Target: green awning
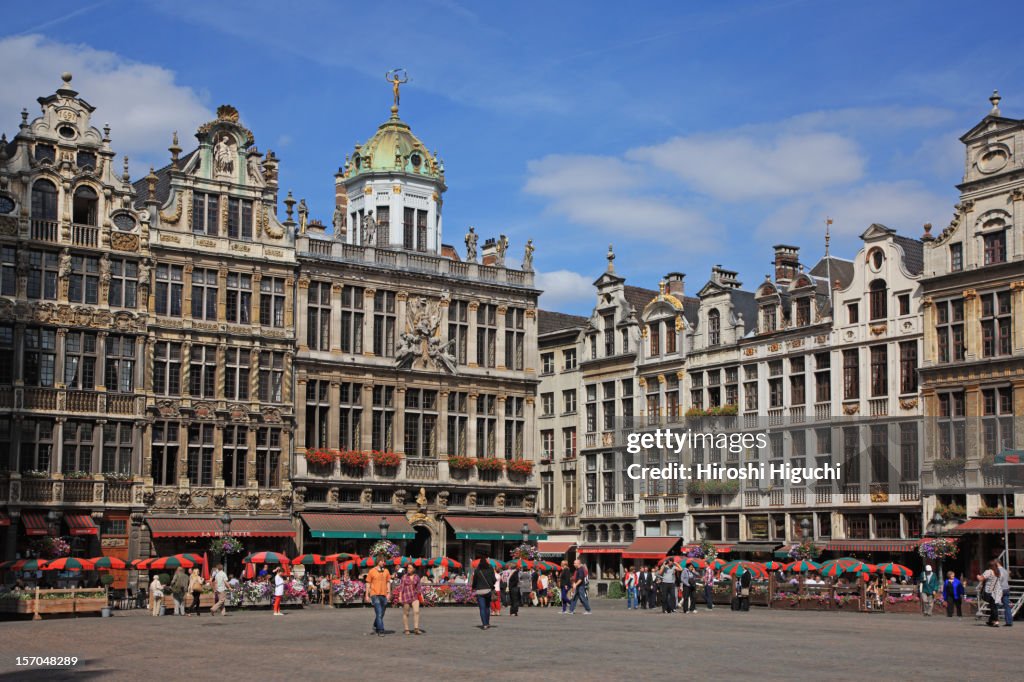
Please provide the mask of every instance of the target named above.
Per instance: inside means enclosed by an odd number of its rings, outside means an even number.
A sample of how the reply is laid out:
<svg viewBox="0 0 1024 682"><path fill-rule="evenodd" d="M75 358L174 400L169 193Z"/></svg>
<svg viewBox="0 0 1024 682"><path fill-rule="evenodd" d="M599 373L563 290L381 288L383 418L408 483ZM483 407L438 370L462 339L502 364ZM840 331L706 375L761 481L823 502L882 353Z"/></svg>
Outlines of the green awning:
<svg viewBox="0 0 1024 682"><path fill-rule="evenodd" d="M500 541L522 541L522 527L524 523L529 527L528 540L533 541L547 539L547 534L533 518L506 516L497 517L449 516L445 519L455 533L455 538L459 540Z"/></svg>
<svg viewBox="0 0 1024 682"><path fill-rule="evenodd" d="M318 513L308 512L300 515L309 528L310 536L314 538L359 539L380 539L380 531L379 527L381 516L370 514ZM404 515L383 515L389 524L387 537L391 540L409 540L415 538L415 531Z"/></svg>

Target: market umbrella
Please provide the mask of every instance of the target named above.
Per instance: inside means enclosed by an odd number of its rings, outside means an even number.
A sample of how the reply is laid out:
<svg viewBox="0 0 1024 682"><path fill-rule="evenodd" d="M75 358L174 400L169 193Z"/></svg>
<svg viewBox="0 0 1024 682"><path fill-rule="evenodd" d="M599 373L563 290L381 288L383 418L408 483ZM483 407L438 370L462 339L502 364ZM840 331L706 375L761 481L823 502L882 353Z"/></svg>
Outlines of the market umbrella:
<svg viewBox="0 0 1024 682"><path fill-rule="evenodd" d="M534 562L527 559L515 559L505 563L506 568L514 568L520 570L531 570L534 566Z"/></svg>
<svg viewBox="0 0 1024 682"><path fill-rule="evenodd" d="M149 565L155 558L142 558L138 559L135 559L130 562L130 566L138 570L147 570Z"/></svg>
<svg viewBox="0 0 1024 682"><path fill-rule="evenodd" d="M314 565L322 565L327 563L327 561L322 555L314 554L303 554L296 557L291 560L291 564Z"/></svg>
<svg viewBox="0 0 1024 682"><path fill-rule="evenodd" d="M842 558L827 561L821 564L820 571L821 575L827 577L836 577L847 572L853 573L858 571L863 564L859 560Z"/></svg>
<svg viewBox="0 0 1024 682"><path fill-rule="evenodd" d="M820 563L805 559L803 560L797 560L785 565L785 570L793 572L803 573L820 570Z"/></svg>
<svg viewBox="0 0 1024 682"><path fill-rule="evenodd" d="M555 571L559 570L560 566L552 562L542 560L538 560L535 564L535 567L539 568L545 571Z"/></svg>
<svg viewBox="0 0 1024 682"><path fill-rule="evenodd" d="M329 562L334 561L339 561L358 560L360 555L341 552L324 556L324 559Z"/></svg>
<svg viewBox="0 0 1024 682"><path fill-rule="evenodd" d="M899 564L891 563L884 563L877 566L879 572L898 577L904 577L909 578L913 576L914 572L907 567Z"/></svg>
<svg viewBox="0 0 1024 682"><path fill-rule="evenodd" d="M769 571L776 571L782 569L784 566L784 564L773 560L768 561L763 563L764 568Z"/></svg>
<svg viewBox="0 0 1024 682"><path fill-rule="evenodd" d="M44 570L47 564L46 560L36 558L34 559L22 559L14 561L9 568L15 571L25 571Z"/></svg>
<svg viewBox="0 0 1024 682"><path fill-rule="evenodd" d="M243 563L264 564L272 564L289 565L290 561L287 556L276 552L264 551L250 554L243 559Z"/></svg>
<svg viewBox="0 0 1024 682"><path fill-rule="evenodd" d="M462 564L456 560L446 557L436 557L432 558L417 559L416 566L434 567L440 567L446 569L455 569L457 570L462 568Z"/></svg>
<svg viewBox="0 0 1024 682"><path fill-rule="evenodd" d="M487 560L490 565L496 569L503 569L505 566L504 562L493 558L488 558ZM474 559L471 563L471 568L478 568L481 560L479 559Z"/></svg>
<svg viewBox="0 0 1024 682"><path fill-rule="evenodd" d="M94 566L90 560L86 559L80 559L72 557L63 557L47 563L43 570L93 570Z"/></svg>
<svg viewBox="0 0 1024 682"><path fill-rule="evenodd" d="M127 566L124 561L115 557L104 556L100 557L97 557L90 560L96 569L108 569L123 570L127 568Z"/></svg>
<svg viewBox="0 0 1024 682"><path fill-rule="evenodd" d="M414 564L416 560L415 558L406 556L400 556L398 557L393 557L386 560L385 565L392 566L396 567L403 566Z"/></svg>
<svg viewBox="0 0 1024 682"><path fill-rule="evenodd" d="M683 557L681 564L688 567L693 568L702 569L706 568L707 564L703 559L694 557Z"/></svg>
<svg viewBox="0 0 1024 682"><path fill-rule="evenodd" d="M711 563L713 569L717 571L722 569L726 565L725 561L719 558L715 558Z"/></svg>
<svg viewBox="0 0 1024 682"><path fill-rule="evenodd" d="M722 571L725 574L733 577L737 577L748 571L758 577L766 575L763 567L753 562L735 560L729 562L723 566Z"/></svg>
<svg viewBox="0 0 1024 682"><path fill-rule="evenodd" d="M149 569L162 570L160 569L193 568L199 562L195 562L182 556L168 556L166 557L161 557L151 560L147 567Z"/></svg>
<svg viewBox="0 0 1024 682"><path fill-rule="evenodd" d="M209 581L210 579L209 564L208 557L205 551L202 558L202 565L201 576L204 581Z"/></svg>

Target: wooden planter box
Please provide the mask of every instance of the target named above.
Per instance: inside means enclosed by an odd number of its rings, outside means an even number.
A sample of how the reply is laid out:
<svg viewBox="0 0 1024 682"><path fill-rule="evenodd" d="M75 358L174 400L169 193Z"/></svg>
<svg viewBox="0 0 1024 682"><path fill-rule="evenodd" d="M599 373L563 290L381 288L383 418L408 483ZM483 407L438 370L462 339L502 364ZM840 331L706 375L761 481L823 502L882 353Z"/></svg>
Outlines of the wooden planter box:
<svg viewBox="0 0 1024 682"><path fill-rule="evenodd" d="M26 600L7 600L0 602L0 612L22 614L32 614L34 620L40 620L43 614L74 614L78 615L93 614L99 614L104 607L108 606L108 600L106 596L96 597L79 597L74 594L82 591L60 589L50 590L36 589L37 598ZM47 594L59 594L59 597L41 598ZM95 594L95 590L89 590L87 594Z"/></svg>

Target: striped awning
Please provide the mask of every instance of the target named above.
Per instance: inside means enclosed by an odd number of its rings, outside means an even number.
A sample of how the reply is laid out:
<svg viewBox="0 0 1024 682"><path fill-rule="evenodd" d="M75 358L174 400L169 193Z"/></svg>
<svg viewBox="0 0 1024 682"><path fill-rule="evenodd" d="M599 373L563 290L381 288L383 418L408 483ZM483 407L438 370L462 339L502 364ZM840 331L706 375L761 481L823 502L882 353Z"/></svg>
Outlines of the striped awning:
<svg viewBox="0 0 1024 682"><path fill-rule="evenodd" d="M542 556L562 556L571 549L576 546L576 542L572 541L542 541L537 543L538 553Z"/></svg>
<svg viewBox="0 0 1024 682"><path fill-rule="evenodd" d="M1005 531L1011 533L1020 533L1024 532L1024 518L1017 518L1011 517L1007 519L1004 527L1004 520L1001 518L979 518L971 519L951 530L950 533L958 534L973 533L996 534L1001 534Z"/></svg>
<svg viewBox="0 0 1024 682"><path fill-rule="evenodd" d="M920 545L921 539L902 540L890 539L877 539L875 540L839 540L826 543L825 549L832 551L855 552L912 552Z"/></svg>
<svg viewBox="0 0 1024 682"><path fill-rule="evenodd" d="M49 535L49 528L43 512L27 510L22 512L21 516L25 529L26 535L31 536L44 536Z"/></svg>
<svg viewBox="0 0 1024 682"><path fill-rule="evenodd" d="M311 537L318 538L372 539L380 539L379 525L382 515L367 514L322 513L307 512L300 515L309 528ZM388 539L408 540L415 538L415 532L405 515L383 515L388 524Z"/></svg>
<svg viewBox="0 0 1024 682"><path fill-rule="evenodd" d="M99 535L99 530L93 521L90 515L86 514L72 513L67 513L65 519L71 535L81 536L86 535Z"/></svg>
<svg viewBox="0 0 1024 682"><path fill-rule="evenodd" d="M457 540L485 540L522 541L522 527L524 522L528 528L528 540L546 539L546 533L534 518L507 516L447 516L445 519L454 532Z"/></svg>
<svg viewBox="0 0 1024 682"><path fill-rule="evenodd" d="M291 520L287 518L239 518L233 520L230 527L230 535L236 537L295 537L296 532Z"/></svg>
<svg viewBox="0 0 1024 682"><path fill-rule="evenodd" d="M627 547L623 545L583 545L578 549L578 554L621 554Z"/></svg>
<svg viewBox="0 0 1024 682"><path fill-rule="evenodd" d="M183 517L150 517L145 520L150 528L152 537L156 538L175 537L220 537L223 533L223 527L219 519L211 518Z"/></svg>
<svg viewBox="0 0 1024 682"><path fill-rule="evenodd" d="M635 539L633 543L626 548L623 552L623 558L640 559L661 559L666 557L669 552L676 548L681 542L681 537L643 537Z"/></svg>

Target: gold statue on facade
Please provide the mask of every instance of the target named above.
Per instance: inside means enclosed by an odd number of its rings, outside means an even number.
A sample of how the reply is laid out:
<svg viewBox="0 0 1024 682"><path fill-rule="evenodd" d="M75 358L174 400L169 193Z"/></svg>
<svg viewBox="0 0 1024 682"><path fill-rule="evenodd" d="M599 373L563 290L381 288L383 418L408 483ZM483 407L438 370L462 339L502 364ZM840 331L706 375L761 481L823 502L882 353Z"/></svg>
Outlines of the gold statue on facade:
<svg viewBox="0 0 1024 682"><path fill-rule="evenodd" d="M400 103L400 85L410 82L405 69L400 68L391 70L386 73L386 80L392 84L393 88L393 96L394 100L393 107L396 111Z"/></svg>

